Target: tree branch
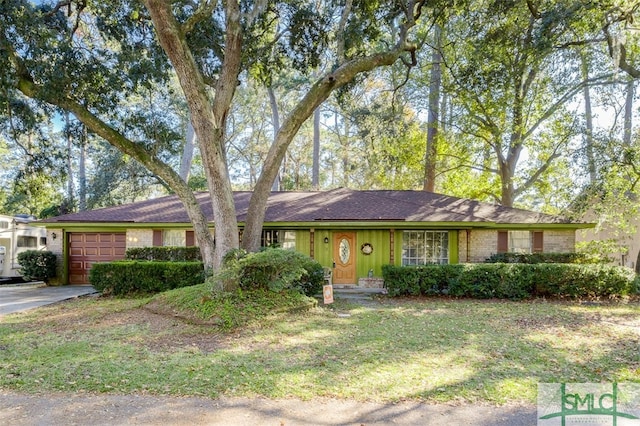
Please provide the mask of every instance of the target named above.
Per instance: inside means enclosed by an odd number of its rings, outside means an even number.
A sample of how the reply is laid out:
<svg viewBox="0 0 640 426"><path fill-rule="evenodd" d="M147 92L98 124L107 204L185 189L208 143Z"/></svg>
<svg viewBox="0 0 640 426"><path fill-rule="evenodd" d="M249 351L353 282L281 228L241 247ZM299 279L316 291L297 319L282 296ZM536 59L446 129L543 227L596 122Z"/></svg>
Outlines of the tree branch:
<svg viewBox="0 0 640 426"><path fill-rule="evenodd" d="M623 42L611 34L610 30L610 26L615 23L626 22L633 22L633 15L640 7L640 2L637 2L624 11L617 8L612 9L608 14L610 16L614 10L620 14L610 19L609 19L602 29L606 39L610 57L615 61L617 66L632 77L636 79L640 78L640 69L635 68L634 66L627 62L627 55L626 48Z"/></svg>
<svg viewBox="0 0 640 426"><path fill-rule="evenodd" d="M607 83L616 83L613 81L607 82L606 80L610 79L615 76L611 74L595 77L583 81L566 92L553 104L552 104L530 128L523 136L521 140L525 140L535 132L541 124L554 114L556 110L566 103L574 96L587 86L601 85Z"/></svg>
<svg viewBox="0 0 640 426"><path fill-rule="evenodd" d="M190 33L194 28L197 24L205 20L210 17L214 10L217 5L217 0L205 0L199 5L193 14L182 25L182 31L185 35Z"/></svg>
<svg viewBox="0 0 640 426"><path fill-rule="evenodd" d="M346 0L336 32L337 49L336 55L337 63L342 64L345 60L345 29L348 18L351 12L353 0Z"/></svg>

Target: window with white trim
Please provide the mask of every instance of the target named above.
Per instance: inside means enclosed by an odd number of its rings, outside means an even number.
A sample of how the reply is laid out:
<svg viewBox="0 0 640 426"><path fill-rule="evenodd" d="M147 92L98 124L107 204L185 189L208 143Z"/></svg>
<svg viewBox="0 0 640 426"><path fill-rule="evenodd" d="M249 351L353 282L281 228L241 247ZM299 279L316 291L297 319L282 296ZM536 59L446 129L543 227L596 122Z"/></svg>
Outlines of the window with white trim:
<svg viewBox="0 0 640 426"><path fill-rule="evenodd" d="M445 264L449 263L448 231L403 231L402 256L402 266L413 265L438 264Z"/></svg>

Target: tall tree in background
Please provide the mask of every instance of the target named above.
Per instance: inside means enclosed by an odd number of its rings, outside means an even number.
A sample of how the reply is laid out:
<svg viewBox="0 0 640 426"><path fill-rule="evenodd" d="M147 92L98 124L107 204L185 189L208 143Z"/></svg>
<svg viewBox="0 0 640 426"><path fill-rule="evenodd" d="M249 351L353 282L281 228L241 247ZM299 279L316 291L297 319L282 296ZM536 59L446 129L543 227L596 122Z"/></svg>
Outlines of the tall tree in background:
<svg viewBox="0 0 640 426"><path fill-rule="evenodd" d="M612 79L611 73L592 76L587 81L576 77L578 68L570 53L556 47L573 35L572 26L591 13L594 4L575 2L567 11L565 3L542 3L538 8L531 2L511 2L487 1L481 3L483 7L472 10L465 19L454 22L455 28L446 34L456 35L445 50L445 60L454 84L448 91L456 93L456 100L462 107L462 113L455 118L461 131L480 141L493 152L493 162L487 169L499 177L500 191L493 197L504 206L513 206L516 199L534 186L565 151L577 131L575 115L567 108L577 95L588 85L601 84ZM521 162L524 151L528 154L527 164Z"/></svg>
<svg viewBox="0 0 640 426"><path fill-rule="evenodd" d="M583 93L585 109L584 108L585 122L585 129L584 140L589 176L589 181L591 184L595 184L597 177L597 170L594 149L595 144L594 139L593 111L592 107L590 86L585 85L583 89ZM580 59L581 61L581 75L583 80L586 81L589 79L589 65L588 60L583 54Z"/></svg>
<svg viewBox="0 0 640 426"><path fill-rule="evenodd" d="M631 146L633 127L633 110L635 90L635 82L633 78L629 78L626 84L626 93L625 100L623 132L623 143L628 146Z"/></svg>
<svg viewBox="0 0 640 426"><path fill-rule="evenodd" d="M0 150L6 149L2 156L2 167L0 167L0 183L3 189L0 210L6 214L29 214L37 217L46 216L54 205L59 206L65 204L62 192L57 191L67 183L67 158L65 154L67 141L57 135L50 117L51 109L46 106L27 99L16 100L11 98L9 90L0 90L0 109L5 112L0 115Z"/></svg>
<svg viewBox="0 0 640 426"><path fill-rule="evenodd" d="M435 24L433 28L433 35L434 41L432 49L430 78L429 85L427 131L425 162L425 176L423 189L426 191L435 192L437 152L437 142L439 122L440 116L439 111L441 99L440 92L442 81L442 58L441 53L442 47L441 32L441 28L439 24Z"/></svg>

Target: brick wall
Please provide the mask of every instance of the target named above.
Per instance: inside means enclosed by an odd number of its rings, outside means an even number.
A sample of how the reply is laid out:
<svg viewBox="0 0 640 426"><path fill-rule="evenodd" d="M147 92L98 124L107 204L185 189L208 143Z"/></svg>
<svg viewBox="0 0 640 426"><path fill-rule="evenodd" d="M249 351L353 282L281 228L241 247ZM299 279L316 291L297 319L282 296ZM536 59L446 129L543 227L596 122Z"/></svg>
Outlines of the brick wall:
<svg viewBox="0 0 640 426"><path fill-rule="evenodd" d="M471 230L469 234L469 255L468 262L473 263L483 262L484 260L497 252L497 242L498 238L496 230ZM466 251L466 246L462 248Z"/></svg>
<svg viewBox="0 0 640 426"><path fill-rule="evenodd" d="M460 230L458 233L458 249L459 255L458 259L459 263L469 263L469 259L467 257L467 230Z"/></svg>
<svg viewBox="0 0 640 426"><path fill-rule="evenodd" d="M571 230L553 230L551 231L544 231L543 242L543 248L544 252L553 253L558 253L575 252L575 231Z"/></svg>
<svg viewBox="0 0 640 426"><path fill-rule="evenodd" d="M469 253L467 253L467 232L463 230L458 233L459 253L459 263L475 263L482 262L491 255L497 253L497 230L473 230L469 231L468 245ZM547 253L575 252L575 231L571 230L545 230L543 238L543 251Z"/></svg>

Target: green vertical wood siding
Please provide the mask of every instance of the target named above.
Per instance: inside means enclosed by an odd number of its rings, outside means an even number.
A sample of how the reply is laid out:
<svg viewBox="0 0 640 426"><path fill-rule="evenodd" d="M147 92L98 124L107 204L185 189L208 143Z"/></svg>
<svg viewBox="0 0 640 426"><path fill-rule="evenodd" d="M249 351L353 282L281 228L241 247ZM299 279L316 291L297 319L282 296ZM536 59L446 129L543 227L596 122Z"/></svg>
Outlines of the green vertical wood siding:
<svg viewBox="0 0 640 426"><path fill-rule="evenodd" d="M455 264L459 263L459 243L458 238L459 238L457 230L453 230L448 232L449 256L449 264Z"/></svg>
<svg viewBox="0 0 640 426"><path fill-rule="evenodd" d="M364 230L356 232L356 244L355 251L357 264L356 269L358 278L362 278L367 277L370 269L373 269L373 275L377 277L382 277L382 266L390 263L390 249L389 240L390 234L389 230ZM366 243L372 244L373 252L369 255L364 255L361 251L361 246Z"/></svg>
<svg viewBox="0 0 640 426"><path fill-rule="evenodd" d="M332 267L333 263L332 248L332 240L333 236L331 231L327 230L317 229L315 231L314 245L314 249L315 253L314 258L324 267ZM324 237L330 238L328 243L324 243Z"/></svg>
<svg viewBox="0 0 640 426"><path fill-rule="evenodd" d="M295 243L296 245L295 250L300 253L304 254L308 256L310 255L310 232L307 230L296 230L295 233L296 239Z"/></svg>

